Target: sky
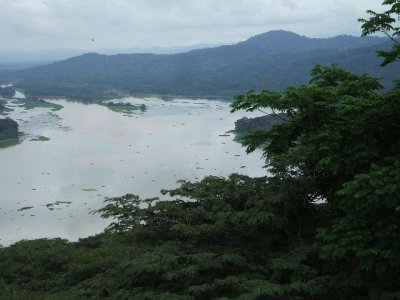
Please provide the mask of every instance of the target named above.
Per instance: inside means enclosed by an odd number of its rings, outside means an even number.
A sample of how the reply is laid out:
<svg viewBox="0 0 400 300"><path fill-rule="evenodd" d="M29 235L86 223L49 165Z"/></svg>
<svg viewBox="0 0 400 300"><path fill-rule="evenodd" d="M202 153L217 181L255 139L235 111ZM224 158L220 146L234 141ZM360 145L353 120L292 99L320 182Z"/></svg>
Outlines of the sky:
<svg viewBox="0 0 400 300"><path fill-rule="evenodd" d="M62 49L82 49L89 50L113 48L139 48L185 46L201 44L219 44L239 42L257 34L277 29L287 30L311 37L327 37L343 34L360 35L360 25L356 20L364 16L367 9L382 11L381 0L203 0L0 0L0 52L47 50Z"/></svg>

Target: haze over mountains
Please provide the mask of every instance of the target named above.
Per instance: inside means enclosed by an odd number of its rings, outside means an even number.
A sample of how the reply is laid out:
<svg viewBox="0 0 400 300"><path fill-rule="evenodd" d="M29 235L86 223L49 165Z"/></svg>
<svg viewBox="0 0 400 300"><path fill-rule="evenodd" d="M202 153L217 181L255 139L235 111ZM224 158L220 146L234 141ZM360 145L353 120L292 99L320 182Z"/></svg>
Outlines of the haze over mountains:
<svg viewBox="0 0 400 300"><path fill-rule="evenodd" d="M6 51L0 51L0 67L2 66L23 64L39 64L45 62L49 63L61 60L63 60L90 52L89 50L69 49L56 49L52 50L19 51L16 52ZM135 48L123 49L119 48L99 49L95 51L101 54L114 55L122 53L130 54L137 53L169 54L173 54L191 51L192 50L213 47L219 46L221 45L201 44L191 45L193 46L159 47Z"/></svg>
<svg viewBox="0 0 400 300"><path fill-rule="evenodd" d="M12 82L28 94L38 96L62 96L78 99L94 99L123 94L143 94L176 95L194 97L230 97L249 90L266 88L279 91L289 86L295 86L308 81L310 71L315 64L329 65L335 63L351 71L361 73L368 72L375 76L383 77L383 83L388 84L395 78L397 66L393 65L384 68L380 67L381 59L376 57L375 50L382 50L390 46L386 39L377 37L362 38L344 35L325 39L309 38L290 32L279 30L258 35L237 44L194 50L186 53L168 54L132 54L102 55L94 53L88 53L65 60L25 70L19 70L0 75L1 82Z"/></svg>

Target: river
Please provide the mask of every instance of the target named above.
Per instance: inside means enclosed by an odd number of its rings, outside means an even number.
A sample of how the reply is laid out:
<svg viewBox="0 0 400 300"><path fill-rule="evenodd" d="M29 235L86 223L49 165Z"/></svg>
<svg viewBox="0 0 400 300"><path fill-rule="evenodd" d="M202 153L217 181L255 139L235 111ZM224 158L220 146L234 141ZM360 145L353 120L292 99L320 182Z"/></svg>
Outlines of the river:
<svg viewBox="0 0 400 300"><path fill-rule="evenodd" d="M62 100L49 100L64 107L57 112L46 108L25 109L9 103L14 110L7 116L18 121L20 131L24 133L23 141L18 145L0 150L0 244L8 245L22 239L61 237L74 240L101 232L109 222L88 212L102 207L105 198L132 193L145 197L160 196L159 190L175 188L179 179L198 180L207 175L226 176L233 172L254 176L262 176L266 174L260 150L247 156L244 148L233 140L233 135L226 132L234 128L234 121L249 114L242 112L231 114L229 104L221 101L176 99L170 102L154 98L143 99L127 98L123 100L135 104L145 104L148 109L144 112L137 111L131 114L111 111L105 106L84 104ZM46 137L41 140L33 140L39 136Z"/></svg>

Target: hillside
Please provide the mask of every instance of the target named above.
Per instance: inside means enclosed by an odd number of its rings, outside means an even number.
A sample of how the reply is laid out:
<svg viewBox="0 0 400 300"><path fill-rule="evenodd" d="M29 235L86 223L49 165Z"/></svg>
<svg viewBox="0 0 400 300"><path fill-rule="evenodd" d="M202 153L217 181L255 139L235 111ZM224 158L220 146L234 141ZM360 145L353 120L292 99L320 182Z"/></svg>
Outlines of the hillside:
<svg viewBox="0 0 400 300"><path fill-rule="evenodd" d="M28 94L35 96L64 96L77 99L93 99L121 93L199 96L224 96L228 97L254 89L266 88L276 90L282 90L288 86L295 86L308 81L311 68L316 64L328 65L335 63L357 73L368 72L375 76L383 77L386 84L396 77L395 66L384 68L379 67L381 60L375 56L375 50L385 48L386 39L376 37L362 38L347 36L340 36L324 39L309 38L285 31L271 31L251 38L237 44L197 50L172 55L140 54L101 55L94 53L89 53L47 65L0 75L1 82L12 82Z"/></svg>

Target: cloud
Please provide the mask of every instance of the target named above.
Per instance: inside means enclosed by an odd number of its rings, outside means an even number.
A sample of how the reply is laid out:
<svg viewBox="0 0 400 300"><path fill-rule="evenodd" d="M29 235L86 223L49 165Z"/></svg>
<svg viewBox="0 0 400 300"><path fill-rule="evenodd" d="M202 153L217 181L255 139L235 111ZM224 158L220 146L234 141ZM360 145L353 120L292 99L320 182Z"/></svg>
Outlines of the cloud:
<svg viewBox="0 0 400 300"><path fill-rule="evenodd" d="M327 0L323 1L311 0L294 1L290 0L123 0L0 0L0 36L2 40L0 50L27 50L65 48L86 49L190 45L198 43L224 43L240 41L256 34L274 29L284 29L310 36L330 36L338 34L359 34L360 27L356 20L368 9L379 9L380 5L367 0L350 1L346 0Z"/></svg>

